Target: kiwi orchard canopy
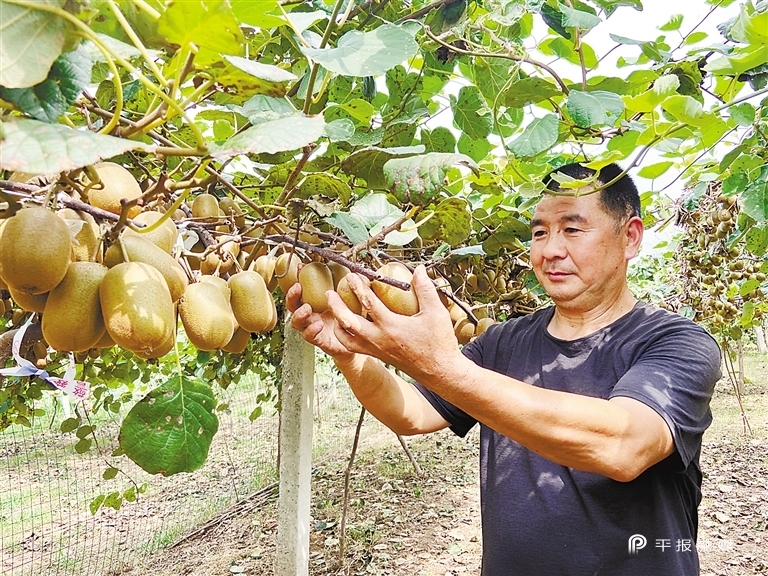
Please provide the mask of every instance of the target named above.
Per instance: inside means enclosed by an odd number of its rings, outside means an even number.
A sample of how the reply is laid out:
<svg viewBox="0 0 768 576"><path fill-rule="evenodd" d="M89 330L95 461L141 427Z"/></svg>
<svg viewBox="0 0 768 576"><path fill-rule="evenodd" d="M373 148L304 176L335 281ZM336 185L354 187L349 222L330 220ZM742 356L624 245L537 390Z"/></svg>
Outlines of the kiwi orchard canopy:
<svg viewBox="0 0 768 576"><path fill-rule="evenodd" d="M0 258L6 336L41 310L47 332L58 334L57 348L26 340L20 352L53 374L61 374L69 335L47 318L43 294L52 297L71 266L88 261L110 267L100 286L100 310L87 314L91 331L100 312L106 326L98 341L76 356L91 387L93 409L118 411L140 375L163 374L164 383L135 405L124 421L119 441L126 455L148 470L169 474L201 467L217 427L215 381L224 388L250 369L275 382L281 376L283 294L296 280L304 263L306 282L328 287L328 273L341 294L350 292L342 276L347 269L363 274L380 293L410 288L399 264L425 263L445 294L459 341L467 342L494 320L529 313L541 304L542 293L529 271L530 214L541 193L544 174L577 160L597 169L612 162L651 180L673 172L691 193L676 205L656 188L643 192L646 225L671 222L676 214L712 240L680 247L683 260L745 259L747 272L713 280L713 300L668 303L705 322L717 309L722 336L754 326L765 311L765 253L768 248L767 1L740 2L729 20L721 11L733 1L693 2L708 9L706 21L720 24L718 33L707 34L698 20L656 9L658 0L590 0L570 2L509 0L392 0L379 2L315 0L311 3L121 0L89 4L0 0L0 156L2 207ZM641 40L613 34L611 48L598 53L590 40L595 31L612 27L612 15L645 9L666 17ZM15 379L0 390L0 428L29 422L41 384L29 379ZM42 239L55 230L68 230L72 246L57 244L59 257L29 267L44 287L17 276L20 262L54 248ZM716 235L721 220L708 222L709 209L729 211L728 225ZM33 211L56 225L18 226ZM244 317L243 297L260 302L256 318ZM566 193L591 183L564 179L559 185ZM151 302L139 295L145 286L159 297Z"/></svg>

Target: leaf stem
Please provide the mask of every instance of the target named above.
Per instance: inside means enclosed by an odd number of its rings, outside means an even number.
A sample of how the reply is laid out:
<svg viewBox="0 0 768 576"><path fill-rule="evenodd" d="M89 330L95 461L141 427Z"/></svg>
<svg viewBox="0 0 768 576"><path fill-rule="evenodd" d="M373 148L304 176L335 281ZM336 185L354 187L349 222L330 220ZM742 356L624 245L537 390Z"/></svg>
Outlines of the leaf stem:
<svg viewBox="0 0 768 576"><path fill-rule="evenodd" d="M108 4L120 25L123 29L130 40L139 51L152 72L165 88L168 84L167 79L163 76L162 72L150 56L146 48L125 17L117 5L114 0L108 0Z"/></svg>
<svg viewBox="0 0 768 576"><path fill-rule="evenodd" d="M329 41L331 35L336 26L336 19L345 0L336 0L333 10L329 18L329 22L324 32L323 36L319 45L319 49L325 48ZM309 114L313 98L313 91L319 68L319 64L313 63L307 85L307 90L303 110L304 114Z"/></svg>

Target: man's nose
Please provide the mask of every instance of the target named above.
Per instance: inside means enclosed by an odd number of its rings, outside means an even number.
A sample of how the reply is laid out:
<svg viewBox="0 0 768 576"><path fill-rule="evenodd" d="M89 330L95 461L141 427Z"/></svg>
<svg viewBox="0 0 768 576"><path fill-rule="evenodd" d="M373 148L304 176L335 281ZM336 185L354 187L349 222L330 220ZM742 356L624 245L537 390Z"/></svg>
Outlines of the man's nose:
<svg viewBox="0 0 768 576"><path fill-rule="evenodd" d="M561 233L555 232L547 235L542 251L543 258L547 260L554 260L566 258L567 252L564 239Z"/></svg>

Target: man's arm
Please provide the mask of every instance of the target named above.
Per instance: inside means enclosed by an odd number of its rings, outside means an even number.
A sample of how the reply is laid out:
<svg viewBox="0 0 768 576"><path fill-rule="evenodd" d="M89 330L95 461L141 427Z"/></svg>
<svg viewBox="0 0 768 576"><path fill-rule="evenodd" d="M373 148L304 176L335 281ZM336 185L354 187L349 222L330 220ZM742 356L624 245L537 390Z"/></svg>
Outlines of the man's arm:
<svg viewBox="0 0 768 576"><path fill-rule="evenodd" d="M336 321L330 311L321 315L313 312L309 304L301 304L301 285L295 284L286 295L286 305L293 313L291 325L302 333L303 338L331 356L361 404L377 419L398 434L409 435L431 432L446 428L449 424L414 386L387 368L378 360L370 356L351 352L339 342L335 335Z"/></svg>
<svg viewBox="0 0 768 576"><path fill-rule="evenodd" d="M630 481L649 467L672 453L674 446L671 432L662 417L651 408L636 400L622 397L606 400L539 388L478 366L460 353L449 317L424 269L418 269L413 284L419 298L421 311L414 317L404 317L390 312L363 283L353 279L350 283L367 312L368 320L353 314L333 292L328 293L331 310L336 320L335 335L345 350L379 358L403 371L450 403L502 434L557 463L585 471L598 473L619 481ZM413 419L414 432L420 432L418 419Z"/></svg>

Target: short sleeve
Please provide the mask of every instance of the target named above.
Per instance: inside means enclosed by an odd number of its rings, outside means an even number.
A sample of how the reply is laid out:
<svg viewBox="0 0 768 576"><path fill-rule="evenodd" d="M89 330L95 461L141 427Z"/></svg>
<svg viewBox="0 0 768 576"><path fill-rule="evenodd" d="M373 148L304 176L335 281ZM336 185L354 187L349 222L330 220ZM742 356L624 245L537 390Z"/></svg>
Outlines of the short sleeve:
<svg viewBox="0 0 768 576"><path fill-rule="evenodd" d="M620 379L611 392L610 397L629 397L648 405L664 419L672 434L676 451L680 458L683 468L687 467L696 456L700 447L703 434L712 421L710 403L715 384L721 375L721 356L719 347L712 337L702 328L686 320L670 328L663 329L658 337L641 353L639 358Z"/></svg>
<svg viewBox="0 0 768 576"><path fill-rule="evenodd" d="M415 381L414 385L445 420L449 422L451 431L460 437L464 437L474 426L477 422L477 420L419 383ZM463 347L462 352L475 363L479 364L478 360L479 356L475 348L479 347L477 338L475 341Z"/></svg>

